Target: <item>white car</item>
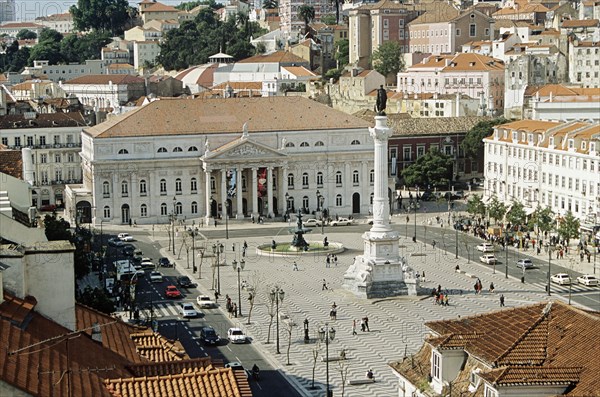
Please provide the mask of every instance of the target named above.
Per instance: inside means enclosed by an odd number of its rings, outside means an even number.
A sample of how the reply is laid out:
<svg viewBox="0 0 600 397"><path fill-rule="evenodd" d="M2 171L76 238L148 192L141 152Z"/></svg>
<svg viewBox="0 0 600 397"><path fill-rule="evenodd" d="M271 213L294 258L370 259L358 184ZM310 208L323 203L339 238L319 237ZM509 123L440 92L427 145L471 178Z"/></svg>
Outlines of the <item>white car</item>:
<svg viewBox="0 0 600 397"><path fill-rule="evenodd" d="M490 252L494 252L495 250L493 245L488 243L483 243L476 246L476 248L477 250L485 253Z"/></svg>
<svg viewBox="0 0 600 397"><path fill-rule="evenodd" d="M479 257L480 261L487 264L493 264L497 262L497 258L492 254L485 254Z"/></svg>
<svg viewBox="0 0 600 397"><path fill-rule="evenodd" d="M200 314L198 312L192 303L186 302L182 302L179 306L179 311L182 317L185 318L192 317L196 317Z"/></svg>
<svg viewBox="0 0 600 397"><path fill-rule="evenodd" d="M155 264L150 260L151 261L142 260L140 264L141 268L155 268Z"/></svg>
<svg viewBox="0 0 600 397"><path fill-rule="evenodd" d="M313 218L310 218L304 221L303 220L303 225L309 227L316 227L321 226L321 221Z"/></svg>
<svg viewBox="0 0 600 397"><path fill-rule="evenodd" d="M209 296L205 295L199 295L197 298L197 304L198 304L200 308L213 308L217 306L216 302L212 300Z"/></svg>
<svg viewBox="0 0 600 397"><path fill-rule="evenodd" d="M153 282L163 282L163 274L157 271L153 271L151 272L150 273L150 281Z"/></svg>
<svg viewBox="0 0 600 397"><path fill-rule="evenodd" d="M599 284L599 279L595 277L597 276L591 275L584 275L577 277L577 282L584 285L589 286L598 286Z"/></svg>
<svg viewBox="0 0 600 397"><path fill-rule="evenodd" d="M351 220L347 218L339 218L336 220L331 221L331 226L333 226L344 225L349 226L353 224L353 220Z"/></svg>
<svg viewBox="0 0 600 397"><path fill-rule="evenodd" d="M227 333L229 341L235 344L239 343L243 344L247 342L247 337L240 328L230 328Z"/></svg>
<svg viewBox="0 0 600 397"><path fill-rule="evenodd" d="M534 267L533 262L529 259L519 259L516 265L518 268L525 269L533 268Z"/></svg>
<svg viewBox="0 0 600 397"><path fill-rule="evenodd" d="M571 284L571 279L569 275L565 273L559 273L551 276L551 281L560 285L567 285Z"/></svg>
<svg viewBox="0 0 600 397"><path fill-rule="evenodd" d="M117 235L119 239L120 240L124 242L129 242L134 241L136 240L132 236L127 233L121 233Z"/></svg>

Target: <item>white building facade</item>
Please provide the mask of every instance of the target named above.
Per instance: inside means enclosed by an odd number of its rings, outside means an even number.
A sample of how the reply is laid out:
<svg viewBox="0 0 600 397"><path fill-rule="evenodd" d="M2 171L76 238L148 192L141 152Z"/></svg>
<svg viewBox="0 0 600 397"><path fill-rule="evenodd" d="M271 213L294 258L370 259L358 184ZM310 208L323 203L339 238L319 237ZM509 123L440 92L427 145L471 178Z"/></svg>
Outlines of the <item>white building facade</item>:
<svg viewBox="0 0 600 397"><path fill-rule="evenodd" d="M207 219L222 218L227 211L230 217L241 218L252 216L281 216L288 212L316 213L325 208L333 215L366 214L370 209L374 178L372 151L374 145L368 136L367 122L304 98L294 97L273 97L269 98L245 98L155 101L110 121L84 130L82 134L83 184L73 188L81 199L91 198L96 223L167 223L173 213L180 219Z"/></svg>
<svg viewBox="0 0 600 397"><path fill-rule="evenodd" d="M495 197L508 204L515 200L522 203L530 214L539 206L551 208L555 214L564 215L568 210L581 219L592 219L596 223L600 222L600 123L568 122L557 122L530 120L520 120L495 127L493 135L484 139L485 153L485 197Z"/></svg>

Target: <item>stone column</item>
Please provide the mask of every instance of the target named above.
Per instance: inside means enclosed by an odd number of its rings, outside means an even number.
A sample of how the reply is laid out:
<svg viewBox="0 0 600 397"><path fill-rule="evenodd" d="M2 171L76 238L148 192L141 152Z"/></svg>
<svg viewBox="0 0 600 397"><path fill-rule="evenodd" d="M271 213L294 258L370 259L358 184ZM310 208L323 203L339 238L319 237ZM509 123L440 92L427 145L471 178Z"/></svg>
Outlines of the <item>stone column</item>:
<svg viewBox="0 0 600 397"><path fill-rule="evenodd" d="M205 174L205 201L206 215L205 213L206 220L207 226L211 218L211 171L206 169Z"/></svg>
<svg viewBox="0 0 600 397"><path fill-rule="evenodd" d="M244 219L243 206L243 188L242 190L243 176L242 178L243 169L239 165L236 169L236 202L237 206L236 215L236 219Z"/></svg>
<svg viewBox="0 0 600 397"><path fill-rule="evenodd" d="M221 190L220 194L221 198L221 204L223 217L228 215L227 210L227 176L226 174L227 170L222 168L221 173Z"/></svg>
<svg viewBox="0 0 600 397"><path fill-rule="evenodd" d="M388 167L387 157L388 149L388 140L392 133L392 131L386 124L387 117L383 116L375 116L376 124L374 128L369 128L370 134L374 141L374 164L375 178L374 189L373 212L373 226L370 233L386 233L391 231L389 224L389 212L387 187Z"/></svg>
<svg viewBox="0 0 600 397"><path fill-rule="evenodd" d="M366 161L361 161L361 171L359 177L360 188L362 205L361 206L361 213L368 213L370 206L370 191L369 186L370 188L369 172L368 165Z"/></svg>
<svg viewBox="0 0 600 397"><path fill-rule="evenodd" d="M252 192L252 215L255 217L259 216L258 215L258 178L257 173L258 169L254 166L251 170L252 174L252 180L251 184Z"/></svg>
<svg viewBox="0 0 600 397"><path fill-rule="evenodd" d="M280 179L280 186L281 196L280 200L283 205L281 205L283 215L287 212L288 207L287 206L287 199L286 195L288 192L288 184L287 179L288 169L287 165L285 165L281 168L282 174L282 175Z"/></svg>
<svg viewBox="0 0 600 397"><path fill-rule="evenodd" d="M273 167L268 167L267 169L267 173L268 195L268 214L272 217L274 216L273 207L273 178L272 174L273 170Z"/></svg>

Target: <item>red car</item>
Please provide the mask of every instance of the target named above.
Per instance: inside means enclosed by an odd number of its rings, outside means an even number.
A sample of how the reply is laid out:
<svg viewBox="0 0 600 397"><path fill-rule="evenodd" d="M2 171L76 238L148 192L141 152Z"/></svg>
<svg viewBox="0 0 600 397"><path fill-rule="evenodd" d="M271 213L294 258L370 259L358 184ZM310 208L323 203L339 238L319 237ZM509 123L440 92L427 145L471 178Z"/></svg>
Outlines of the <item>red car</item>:
<svg viewBox="0 0 600 397"><path fill-rule="evenodd" d="M172 285L166 287L165 294L167 298L181 298L182 296L181 292L178 290L176 286Z"/></svg>

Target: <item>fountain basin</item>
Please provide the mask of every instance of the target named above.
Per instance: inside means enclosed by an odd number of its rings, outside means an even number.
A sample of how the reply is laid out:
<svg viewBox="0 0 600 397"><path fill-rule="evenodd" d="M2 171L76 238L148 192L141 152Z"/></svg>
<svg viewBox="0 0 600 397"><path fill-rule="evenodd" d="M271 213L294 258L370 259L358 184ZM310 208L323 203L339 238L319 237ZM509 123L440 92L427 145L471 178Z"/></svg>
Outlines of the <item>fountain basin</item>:
<svg viewBox="0 0 600 397"><path fill-rule="evenodd" d="M260 256L277 256L281 257L292 256L308 256L334 254L342 253L345 249L341 243L331 242L325 248L322 241L307 241L308 245L308 251L299 250L298 247L293 246L292 243L278 243L276 248L272 249L271 244L267 244L259 245L256 249L256 254Z"/></svg>

